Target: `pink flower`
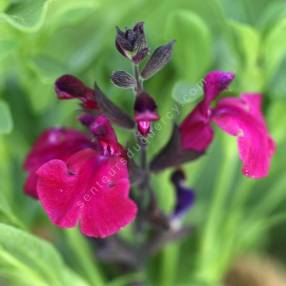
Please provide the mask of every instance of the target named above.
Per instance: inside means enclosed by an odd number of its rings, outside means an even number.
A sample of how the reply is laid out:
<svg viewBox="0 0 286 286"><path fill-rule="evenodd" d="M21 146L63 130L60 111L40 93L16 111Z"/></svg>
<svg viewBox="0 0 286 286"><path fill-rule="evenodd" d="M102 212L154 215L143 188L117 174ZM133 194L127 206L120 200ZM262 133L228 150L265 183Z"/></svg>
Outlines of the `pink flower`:
<svg viewBox="0 0 286 286"><path fill-rule="evenodd" d="M71 152L67 145L54 146L53 151L60 152L51 156L48 152L40 153L36 147L31 152L36 163L33 170L34 177L37 182L37 194L42 205L48 216L53 223L62 228L68 228L76 226L79 222L81 231L87 236L100 237L104 237L112 235L134 220L137 210L136 204L128 197L130 188L125 150L118 142L115 133L108 120L105 116L101 115L95 118L90 115L85 115L80 119L84 124L88 126L94 138L94 142L86 139L87 144ZM77 145L78 141L72 141L76 138L71 137L67 143L72 147ZM36 165L39 165L42 164L35 173ZM45 161L41 156L43 153L46 156ZM59 151L66 152L65 156Z"/></svg>
<svg viewBox="0 0 286 286"><path fill-rule="evenodd" d="M85 148L90 147L93 145L87 137L82 133L78 131L72 129L56 128L52 128L43 132L41 136L37 140L33 146L25 161L24 165L24 169L29 173L28 177L26 181L24 189L25 193L35 198L38 198L36 187L37 181L37 177L36 172L39 167L50 160L54 159L58 159L65 160L75 153Z"/></svg>
<svg viewBox="0 0 286 286"><path fill-rule="evenodd" d="M242 173L246 176L256 178L261 178L267 176L269 172L271 160L275 149L275 144L268 132L266 124L261 111L261 106L262 96L258 94L241 94L240 98L225 98L218 101L215 107L211 107L211 103L215 100L222 91L226 89L234 78L234 74L229 72L213 71L208 74L204 81L204 98L185 119L180 126L180 131L182 148L186 150L205 151L213 139L214 131L211 123L214 122L223 130L231 136L236 136L238 140L238 146L240 158L243 163Z"/></svg>

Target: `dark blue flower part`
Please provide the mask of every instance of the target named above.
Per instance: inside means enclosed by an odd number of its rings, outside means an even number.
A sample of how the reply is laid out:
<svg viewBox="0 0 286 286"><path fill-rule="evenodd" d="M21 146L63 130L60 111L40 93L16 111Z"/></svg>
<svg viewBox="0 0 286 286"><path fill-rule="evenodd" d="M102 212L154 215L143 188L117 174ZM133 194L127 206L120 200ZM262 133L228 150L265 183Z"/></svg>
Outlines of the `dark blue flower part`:
<svg viewBox="0 0 286 286"><path fill-rule="evenodd" d="M190 188L185 186L185 175L182 170L177 170L172 174L171 178L171 182L172 181L175 187L176 191L176 204L174 209L173 216L175 218L180 217L183 215L192 207L195 200L195 192Z"/></svg>

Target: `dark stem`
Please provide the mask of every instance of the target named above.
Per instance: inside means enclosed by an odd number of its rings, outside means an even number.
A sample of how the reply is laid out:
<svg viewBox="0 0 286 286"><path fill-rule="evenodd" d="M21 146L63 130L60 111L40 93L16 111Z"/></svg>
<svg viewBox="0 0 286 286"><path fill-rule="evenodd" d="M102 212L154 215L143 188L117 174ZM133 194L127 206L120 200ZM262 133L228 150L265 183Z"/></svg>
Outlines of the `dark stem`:
<svg viewBox="0 0 286 286"><path fill-rule="evenodd" d="M143 82L140 76L139 64L138 66L138 64L134 64L133 68L134 72L134 78L135 78L137 83L137 87L135 89L136 94L141 93L139 92L143 91Z"/></svg>
<svg viewBox="0 0 286 286"><path fill-rule="evenodd" d="M150 222L154 224L158 224L166 228L168 224L166 218L159 209L155 193L152 187L151 182L151 178L149 164L147 160L147 140L143 140L140 134L136 135L139 144L141 148L140 147L141 152L140 167L142 171L144 177L141 184L139 188L141 192L139 204L139 217L143 216L143 220L147 218ZM133 67L134 73L134 77L137 83L135 90L136 95L143 90L143 81L140 75L140 70L138 64L134 64ZM144 207L145 199L148 200L146 208ZM142 223L140 217L139 219L139 225L143 224Z"/></svg>

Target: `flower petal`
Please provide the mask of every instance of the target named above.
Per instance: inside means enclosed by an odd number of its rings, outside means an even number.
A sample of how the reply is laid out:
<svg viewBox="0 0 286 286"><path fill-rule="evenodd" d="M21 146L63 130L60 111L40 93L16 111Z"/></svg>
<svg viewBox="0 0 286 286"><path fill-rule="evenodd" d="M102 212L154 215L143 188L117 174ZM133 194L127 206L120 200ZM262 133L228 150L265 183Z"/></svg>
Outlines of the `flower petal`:
<svg viewBox="0 0 286 286"><path fill-rule="evenodd" d="M238 137L238 146L241 160L243 161L243 166L242 171L245 176L256 178L261 178L268 175L270 167L271 159L275 149L275 144L269 134L262 114L260 109L261 97L260 95L243 94L240 98L229 98L221 100L213 112L213 119L217 125L230 135Z"/></svg>
<svg viewBox="0 0 286 286"><path fill-rule="evenodd" d="M86 136L82 133L72 129L56 128L51 128L42 133L37 140L33 146L25 161L24 165L24 169L29 172L28 178L25 184L25 193L37 199L37 194L36 187L37 177L35 173L38 168L43 164L53 159L58 159L65 160L75 153L80 150L91 146L92 144Z"/></svg>
<svg viewBox="0 0 286 286"><path fill-rule="evenodd" d="M181 124L179 128L180 132L182 148L185 150L194 150L200 152L206 150L209 145L213 140L214 132L210 122L210 109L206 106L204 102L200 102L195 108L185 119Z"/></svg>
<svg viewBox="0 0 286 286"><path fill-rule="evenodd" d="M217 71L213 71L208 73L204 80L204 101L205 99L207 105L211 105L209 104L222 92L228 88L228 87L235 77L235 74L231 72Z"/></svg>
<svg viewBox="0 0 286 286"><path fill-rule="evenodd" d="M106 157L91 149L85 149L72 156L66 163L59 160L52 160L41 167L37 172L39 177L38 182L38 188L39 198L44 208L52 222L61 227L73 227L79 222L83 233L88 236L99 237L105 237L113 234L132 221L135 217L137 208L134 202L128 198L129 190L129 185L127 163L123 157L119 156L114 156Z"/></svg>

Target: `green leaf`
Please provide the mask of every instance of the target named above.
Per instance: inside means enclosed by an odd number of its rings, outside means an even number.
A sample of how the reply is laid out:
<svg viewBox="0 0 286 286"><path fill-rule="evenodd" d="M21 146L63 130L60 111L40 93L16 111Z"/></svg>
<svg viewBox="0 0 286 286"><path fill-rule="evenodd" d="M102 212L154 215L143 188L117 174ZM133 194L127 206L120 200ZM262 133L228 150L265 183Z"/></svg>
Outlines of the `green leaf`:
<svg viewBox="0 0 286 286"><path fill-rule="evenodd" d="M33 32L39 29L42 25L44 21L48 7L48 4L53 1L47 0L15 0L10 3L0 15L0 21L2 17L7 23L20 30L28 32Z"/></svg>
<svg viewBox="0 0 286 286"><path fill-rule="evenodd" d="M64 74L70 71L69 70L68 66L61 62L49 56L43 55L39 55L35 57L28 63L30 65L31 69L35 71L40 78L42 82L49 83L53 82L54 80L63 74Z"/></svg>
<svg viewBox="0 0 286 286"><path fill-rule="evenodd" d="M2 40L1 38L0 43L0 61L5 58L12 52L17 48L17 44L16 41L10 40Z"/></svg>
<svg viewBox="0 0 286 286"><path fill-rule="evenodd" d="M78 275L74 272L68 269L65 272L65 285L80 286L89 286L89 284ZM97 284L96 286L98 286Z"/></svg>
<svg viewBox="0 0 286 286"><path fill-rule="evenodd" d="M267 118L270 131L277 144L282 143L286 138L285 130L286 114L285 112L286 108L286 103L285 99L278 99L274 101L273 101L270 106Z"/></svg>
<svg viewBox="0 0 286 286"><path fill-rule="evenodd" d="M273 26L276 23L286 16L286 2L284 1L276 2L268 1L269 3L268 7L265 10L259 19L258 28L264 32L268 32Z"/></svg>
<svg viewBox="0 0 286 286"><path fill-rule="evenodd" d="M47 107L54 103L56 101L56 97L54 94L53 87L53 83L56 78L52 80L49 80L39 73L27 72L26 74L22 75L23 77L23 83L26 90L28 91L27 94L29 98L32 108L36 113L42 112L47 109Z"/></svg>
<svg viewBox="0 0 286 286"><path fill-rule="evenodd" d="M259 20L261 15L263 15L263 12L268 9L268 6L272 1L266 0L242 0L238 1L220 0L223 5L227 15L230 18L237 21L249 24L254 24ZM277 5L277 1L273 1L275 4L273 5Z"/></svg>
<svg viewBox="0 0 286 286"><path fill-rule="evenodd" d="M183 81L179 81L175 83L175 84L172 91L172 96L174 100L181 104L186 104L192 102L194 102L200 98L203 94L203 86L202 82L193 85L187 82Z"/></svg>
<svg viewBox="0 0 286 286"><path fill-rule="evenodd" d="M99 1L89 0L70 0L64 2L64 5L62 1L52 1L50 7L49 5L49 10L47 20L48 25L52 25L55 24L59 26L70 24L74 24L76 23L85 17L95 12L99 5Z"/></svg>
<svg viewBox="0 0 286 286"><path fill-rule="evenodd" d="M101 286L105 285L104 280L101 273L97 266L96 262L95 257L92 256L92 253L87 242L78 229L70 229L65 231L66 235L67 241L78 264L77 265L82 272L83 272L85 276L92 285Z"/></svg>
<svg viewBox="0 0 286 286"><path fill-rule="evenodd" d="M271 98L279 101L280 100L284 100L284 104L285 103L286 97L286 83L285 79L286 65L286 58L281 64L278 70L275 74L274 76L269 83L266 89L270 91L270 96Z"/></svg>
<svg viewBox="0 0 286 286"><path fill-rule="evenodd" d="M265 76L268 83L277 71L286 53L286 42L285 38L286 30L286 18L284 18L276 24L269 32L266 36L263 45L262 56L264 60Z"/></svg>
<svg viewBox="0 0 286 286"><path fill-rule="evenodd" d="M11 114L9 106L4 102L5 101L0 100L0 134L7 134L11 132L13 127L12 115Z"/></svg>
<svg viewBox="0 0 286 286"><path fill-rule="evenodd" d="M0 263L4 263L8 267L12 269L17 273L20 272L25 278L30 285L45 286L52 285L56 286L61 285L66 285L64 282L64 269L65 267L60 257L53 247L47 242L39 239L23 231L8 225L0 223Z"/></svg>
<svg viewBox="0 0 286 286"><path fill-rule="evenodd" d="M106 285L107 286L123 286L131 284L129 283L134 283L136 281L140 281L145 280L146 277L143 276L146 276L142 273L133 273L129 274L116 278Z"/></svg>
<svg viewBox="0 0 286 286"><path fill-rule="evenodd" d="M4 11L7 7L9 4L9 0L1 0L0 3L0 12Z"/></svg>
<svg viewBox="0 0 286 286"><path fill-rule="evenodd" d="M190 11L182 10L176 10L168 17L166 31L168 39L176 39L176 45L174 49L173 61L174 61L181 77L192 82L198 81L203 76L210 64L212 59L211 52L211 46L212 42L210 33L204 21L197 15Z"/></svg>
<svg viewBox="0 0 286 286"><path fill-rule="evenodd" d="M0 192L0 218L1 222L8 222L22 228L24 228L22 224L18 219L13 213L4 195Z"/></svg>
<svg viewBox="0 0 286 286"><path fill-rule="evenodd" d="M233 21L229 23L232 31L233 37L233 45L240 64L240 90L259 91L262 89L263 81L262 73L261 69L258 64L259 57L260 53L260 37L259 33L255 29L250 26Z"/></svg>

